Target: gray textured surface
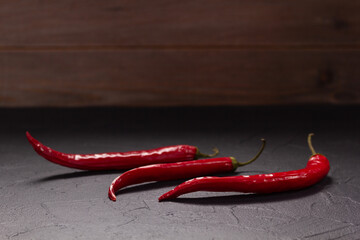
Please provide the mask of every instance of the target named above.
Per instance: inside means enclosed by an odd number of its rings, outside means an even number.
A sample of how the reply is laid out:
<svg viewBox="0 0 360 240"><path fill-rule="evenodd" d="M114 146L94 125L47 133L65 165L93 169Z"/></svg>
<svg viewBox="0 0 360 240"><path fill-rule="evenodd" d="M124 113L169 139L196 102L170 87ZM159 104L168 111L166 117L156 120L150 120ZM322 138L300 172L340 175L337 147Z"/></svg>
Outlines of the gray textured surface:
<svg viewBox="0 0 360 240"><path fill-rule="evenodd" d="M5 239L248 239L360 239L360 189L359 162L360 150L359 107L327 107L265 108L205 108L149 109L0 109L0 187L1 191L0 206L0 238ZM329 158L331 166L329 176L318 184L310 188L291 192L266 195L245 195L233 193L216 193L202 192L185 195L175 201L159 203L156 198L183 181L143 184L125 189L119 193L117 203L107 199L107 190L110 183L119 173L115 172L91 172L70 169L53 164L41 158L32 150L25 137L26 129L42 142L60 151L85 153L90 152L122 151L144 149L173 144L194 144L206 152L216 145L221 151L221 156L234 156L241 160L246 160L252 157L259 148L259 138L267 138L268 144L262 156L253 164L237 170L236 174L293 170L304 167L310 154L306 144L307 132L316 132L313 142L316 150Z"/></svg>

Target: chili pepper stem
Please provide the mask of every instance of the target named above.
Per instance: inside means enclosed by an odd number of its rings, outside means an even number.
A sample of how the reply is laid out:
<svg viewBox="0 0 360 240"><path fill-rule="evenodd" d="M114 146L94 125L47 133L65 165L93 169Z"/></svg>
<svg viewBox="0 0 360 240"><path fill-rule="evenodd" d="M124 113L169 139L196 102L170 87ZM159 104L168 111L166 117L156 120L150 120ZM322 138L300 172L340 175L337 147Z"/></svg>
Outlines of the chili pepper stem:
<svg viewBox="0 0 360 240"><path fill-rule="evenodd" d="M312 145L311 139L314 134L315 133L310 133L308 136L308 143L310 150L312 153L312 155L316 155L317 154L315 150Z"/></svg>
<svg viewBox="0 0 360 240"><path fill-rule="evenodd" d="M249 164L253 162L260 156L264 149L266 144L266 140L265 139L261 139L262 143L261 147L258 153L250 160L246 162L238 162L235 158L231 157L231 158L233 162L234 169L234 171L237 167L242 166Z"/></svg>
<svg viewBox="0 0 360 240"><path fill-rule="evenodd" d="M219 149L215 147L213 149L213 153L211 154L205 154L200 152L198 148L197 147L196 154L196 158L204 158L213 157L219 154Z"/></svg>

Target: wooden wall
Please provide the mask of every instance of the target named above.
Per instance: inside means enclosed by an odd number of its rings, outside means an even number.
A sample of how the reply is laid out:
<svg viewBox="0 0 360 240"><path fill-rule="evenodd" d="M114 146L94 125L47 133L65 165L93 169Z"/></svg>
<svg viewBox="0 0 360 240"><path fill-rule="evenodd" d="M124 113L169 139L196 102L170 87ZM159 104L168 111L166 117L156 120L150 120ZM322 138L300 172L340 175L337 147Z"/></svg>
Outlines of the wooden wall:
<svg viewBox="0 0 360 240"><path fill-rule="evenodd" d="M43 1L38 0L0 1L0 107L35 106L114 106L241 105L301 104L317 103L360 104L360 1L340 0L303 0L299 1L277 0L186 0L182 1L168 0L135 0L131 1L119 0L81 0Z"/></svg>

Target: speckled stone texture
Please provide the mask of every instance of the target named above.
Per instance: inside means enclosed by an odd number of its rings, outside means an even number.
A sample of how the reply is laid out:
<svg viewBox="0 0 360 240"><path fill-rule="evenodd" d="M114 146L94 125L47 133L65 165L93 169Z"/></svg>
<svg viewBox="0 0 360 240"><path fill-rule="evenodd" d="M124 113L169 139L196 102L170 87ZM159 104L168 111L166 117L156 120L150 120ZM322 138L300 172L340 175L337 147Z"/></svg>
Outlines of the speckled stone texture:
<svg viewBox="0 0 360 240"><path fill-rule="evenodd" d="M360 123L360 107L341 107L319 106L315 107L267 107L245 108L228 107L204 108L98 108L76 109L0 109L0 239L201 239L360 239ZM26 130L45 144L63 152L89 153L146 149L175 144L189 144L198 146L203 152L210 152L214 145L221 150L221 156L234 156L241 161L248 160L258 151L261 136L267 139L267 146L262 156L252 164L238 169L234 174L250 174L299 169L305 166L310 154L306 141L308 132L315 132L313 143L316 150L328 157L331 167L328 177L315 186L303 190L267 195L246 195L238 193L225 193L199 192L185 195L174 201L158 203L157 198L183 181L140 184L120 191L117 202L110 201L107 196L108 184L122 172L94 172L71 169L53 164L37 155L27 142L25 135Z"/></svg>

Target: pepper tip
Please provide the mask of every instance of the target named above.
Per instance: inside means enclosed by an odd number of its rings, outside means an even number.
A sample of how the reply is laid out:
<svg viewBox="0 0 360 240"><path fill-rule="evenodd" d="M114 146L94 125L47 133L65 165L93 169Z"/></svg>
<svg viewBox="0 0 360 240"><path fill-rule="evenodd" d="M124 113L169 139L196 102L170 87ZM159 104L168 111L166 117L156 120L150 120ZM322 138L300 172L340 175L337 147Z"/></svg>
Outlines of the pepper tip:
<svg viewBox="0 0 360 240"><path fill-rule="evenodd" d="M34 139L28 131L26 131L26 136L31 145L33 145L34 146L37 142L38 141Z"/></svg>
<svg viewBox="0 0 360 240"><path fill-rule="evenodd" d="M170 191L160 196L158 199L159 202L165 201L169 199L174 198L174 196L172 196L172 194L174 190L170 190Z"/></svg>
<svg viewBox="0 0 360 240"><path fill-rule="evenodd" d="M116 197L114 193L109 189L108 195L109 199L115 202L116 202Z"/></svg>
<svg viewBox="0 0 360 240"><path fill-rule="evenodd" d="M160 202L161 202L165 200L166 200L168 194L166 193L162 195L158 198L159 203Z"/></svg>

